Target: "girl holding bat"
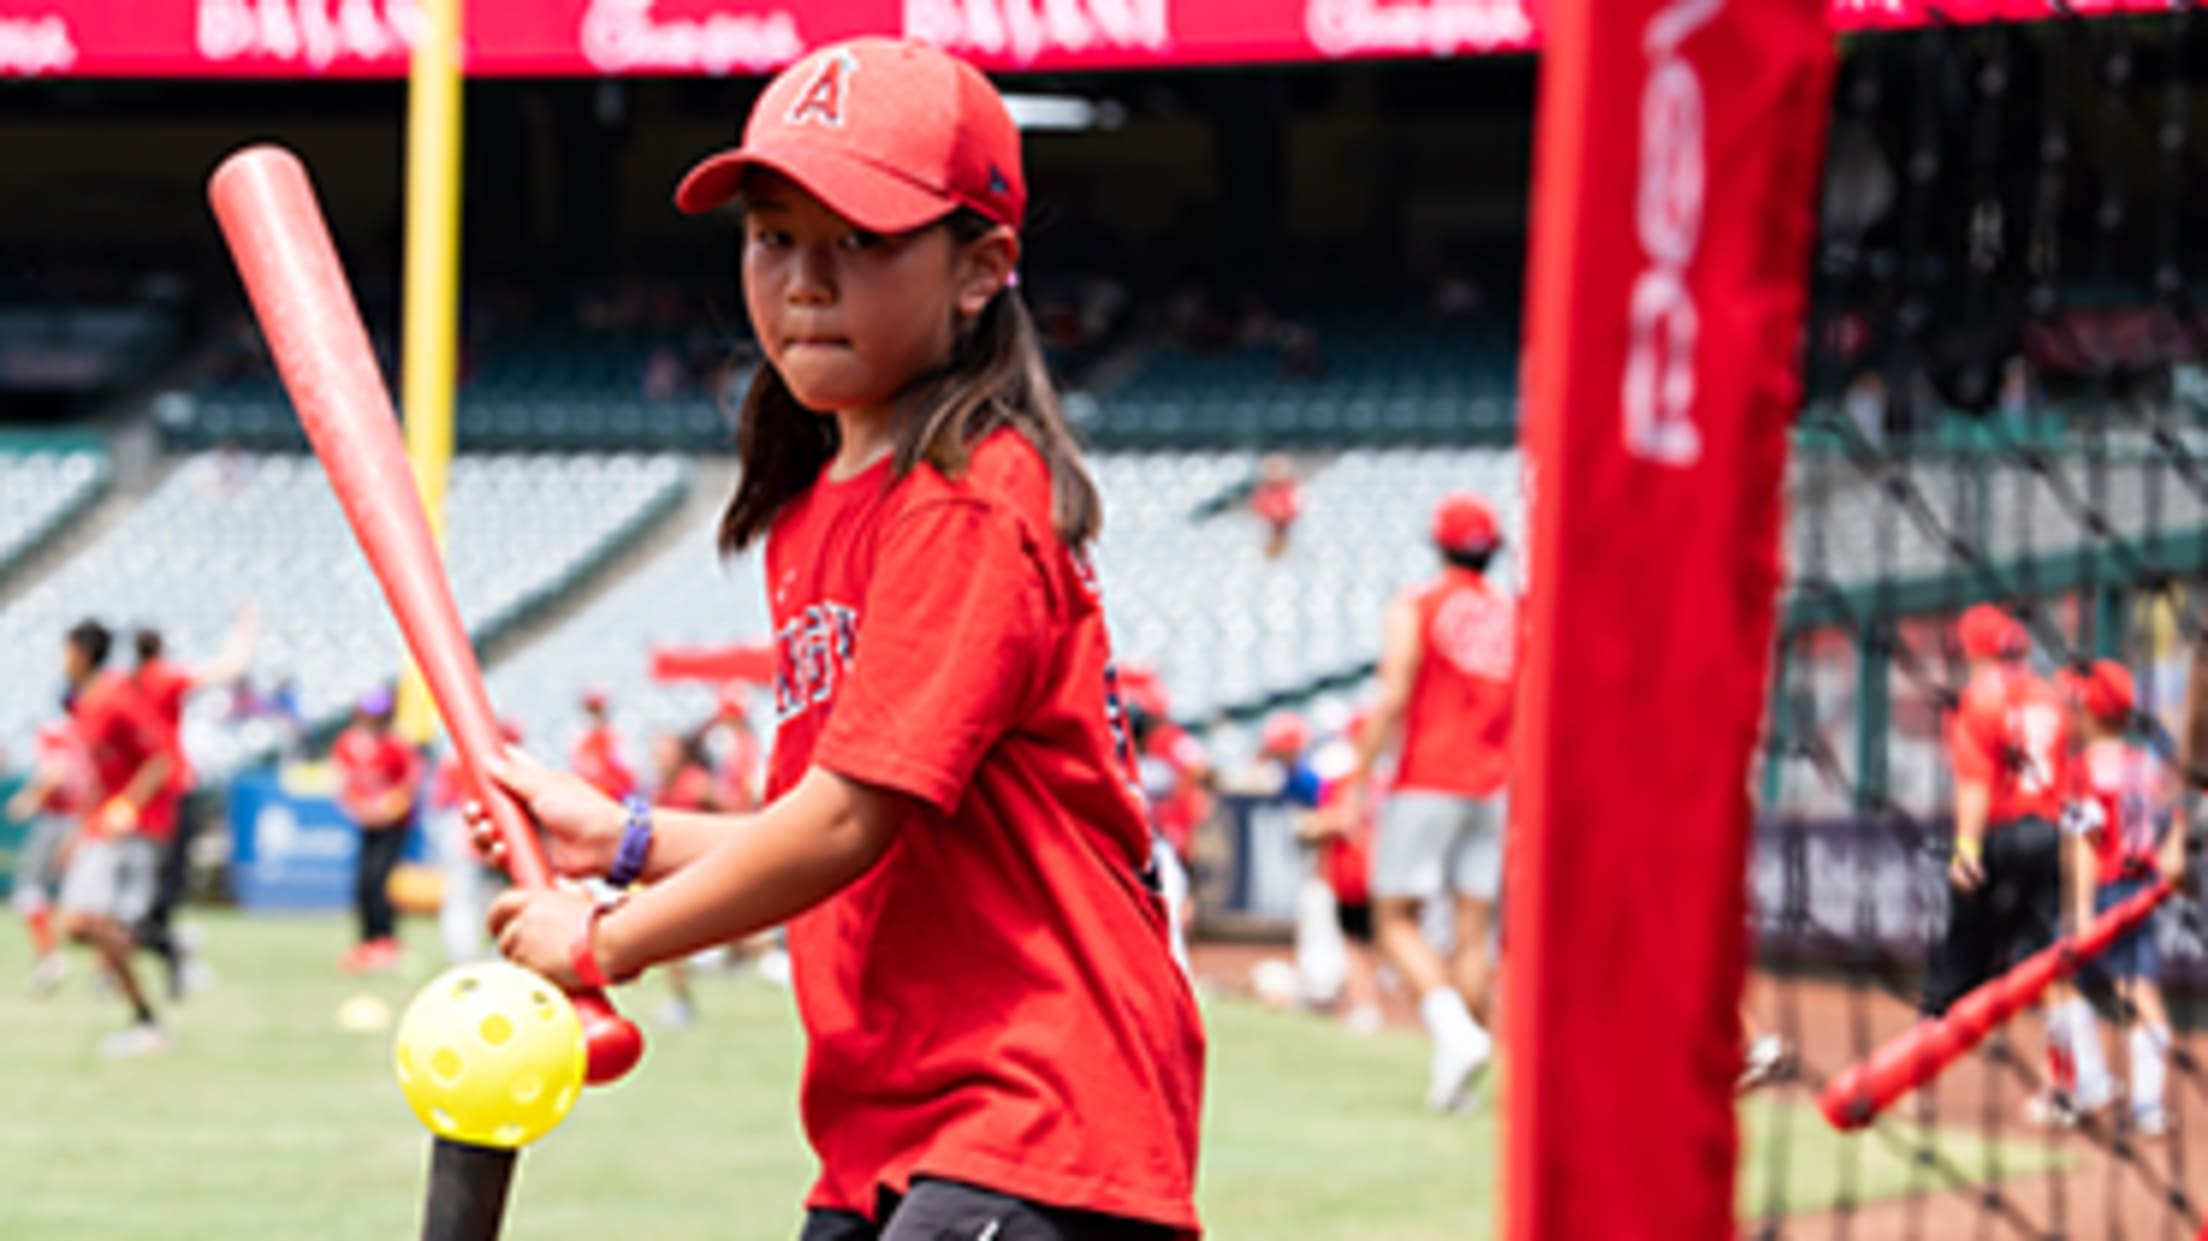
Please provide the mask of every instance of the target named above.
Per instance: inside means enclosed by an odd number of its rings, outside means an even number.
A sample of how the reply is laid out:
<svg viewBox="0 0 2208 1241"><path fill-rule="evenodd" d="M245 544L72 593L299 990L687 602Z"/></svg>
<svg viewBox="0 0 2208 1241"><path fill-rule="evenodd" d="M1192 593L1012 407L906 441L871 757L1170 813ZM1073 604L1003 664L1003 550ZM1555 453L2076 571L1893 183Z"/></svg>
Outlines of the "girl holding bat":
<svg viewBox="0 0 2208 1241"><path fill-rule="evenodd" d="M517 752L492 773L530 809L556 871L650 885L609 907L571 890L506 893L490 920L504 954L568 986L594 985L786 922L808 1049L801 1091L802 1118L822 1169L807 1201L806 1241L989 1236L1000 1241L1190 1237L1204 1038L1189 985L1172 962L1096 584L1083 550L1100 525L1099 500L1047 377L1014 277L1025 203L1018 134L995 89L965 63L911 41L864 38L816 50L768 85L737 148L701 162L676 194L684 211L740 208L746 305L765 356L741 414L742 479L720 527L728 553L762 542L777 639L777 733L765 805L754 814L685 813L614 800Z"/></svg>

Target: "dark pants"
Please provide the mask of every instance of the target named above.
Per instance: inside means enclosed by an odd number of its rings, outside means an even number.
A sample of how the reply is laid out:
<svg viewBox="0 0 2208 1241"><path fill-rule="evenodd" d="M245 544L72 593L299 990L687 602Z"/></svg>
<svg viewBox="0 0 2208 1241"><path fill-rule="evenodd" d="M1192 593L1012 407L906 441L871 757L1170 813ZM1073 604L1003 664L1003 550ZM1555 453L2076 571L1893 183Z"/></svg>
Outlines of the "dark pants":
<svg viewBox="0 0 2208 1241"><path fill-rule="evenodd" d="M1037 1204L993 1191L956 1182L920 1178L901 1200L887 1196L879 1227L857 1213L817 1209L809 1211L799 1241L1170 1241L1177 1232L1160 1224Z"/></svg>
<svg viewBox="0 0 2208 1241"><path fill-rule="evenodd" d="M188 796L179 803L174 836L165 848L156 877L156 887L152 905L137 929L137 939L141 946L166 955L171 952L170 927L174 912L182 904L189 875L189 854L199 821L198 806Z"/></svg>
<svg viewBox="0 0 2208 1241"><path fill-rule="evenodd" d="M387 827L363 830L356 871L355 900L361 923L362 942L396 936L396 912L388 893L389 879L403 851L411 826L408 820Z"/></svg>
<svg viewBox="0 0 2208 1241"><path fill-rule="evenodd" d="M2031 953L2052 944L2060 932L2061 884L2061 835L2055 825L2039 818L2026 818L1990 828L1985 838L1983 860L1984 881L1970 894L1950 887L1951 905L1946 935L1932 954L1922 1011L1937 1017L1980 984Z"/></svg>

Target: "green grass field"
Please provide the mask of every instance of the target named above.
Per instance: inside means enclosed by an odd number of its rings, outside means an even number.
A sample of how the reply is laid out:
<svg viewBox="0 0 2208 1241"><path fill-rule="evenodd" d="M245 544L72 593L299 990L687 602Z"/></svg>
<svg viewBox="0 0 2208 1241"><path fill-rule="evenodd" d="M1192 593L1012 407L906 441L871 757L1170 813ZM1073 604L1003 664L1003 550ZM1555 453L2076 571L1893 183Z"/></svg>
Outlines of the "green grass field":
<svg viewBox="0 0 2208 1241"><path fill-rule="evenodd" d="M120 1002L87 986L84 960L60 995L36 1004L23 997L28 948L12 926L0 934L0 1238L179 1241L244 1238L387 1241L415 1230L427 1146L388 1071L388 1035L343 1032L334 1017L345 998L366 991L400 1009L423 977L350 980L334 968L347 932L338 918L270 919L197 914L221 980L173 1014L174 1052L159 1059L111 1063L99 1059L98 1038L119 1024ZM1425 1047L1415 1033L1356 1038L1327 1023L1221 998L1207 1003L1213 1046L1200 1205L1214 1237L1432 1241L1487 1235L1492 1204L1492 1117L1435 1118L1418 1110ZM800 1041L786 993L750 978L706 977L699 983L703 1022L683 1031L652 1030L647 1060L632 1081L587 1096L574 1117L525 1156L508 1235L521 1238L775 1239L793 1238L812 1164L796 1128L793 1100ZM1827 1203L1844 1144L1804 1107L1757 1107L1744 1140L1753 1153L1775 1123L1789 1132L1787 1202L1797 1211ZM1899 1191L1908 1171L1880 1142L1858 1151L1865 1196ZM655 1013L664 993L650 980L624 997L632 1016ZM1762 1203L1767 1181L1752 1152L1742 1183L1742 1202ZM1955 1134L1943 1146L1964 1167L1976 1166L1975 1143ZM2012 1146L2004 1156L2013 1173L2035 1156ZM415 926L412 943L433 950L427 926Z"/></svg>

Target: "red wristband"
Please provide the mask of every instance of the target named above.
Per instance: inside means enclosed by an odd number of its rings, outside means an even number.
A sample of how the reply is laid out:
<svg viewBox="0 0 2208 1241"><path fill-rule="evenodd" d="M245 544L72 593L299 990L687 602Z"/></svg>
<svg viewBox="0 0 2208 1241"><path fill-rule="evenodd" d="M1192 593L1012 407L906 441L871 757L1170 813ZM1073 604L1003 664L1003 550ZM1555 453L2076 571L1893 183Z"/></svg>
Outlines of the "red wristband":
<svg viewBox="0 0 2208 1241"><path fill-rule="evenodd" d="M584 987L595 990L603 990L612 985L597 959L594 943L594 934L600 916L613 906L594 904L586 910L570 946L570 966Z"/></svg>

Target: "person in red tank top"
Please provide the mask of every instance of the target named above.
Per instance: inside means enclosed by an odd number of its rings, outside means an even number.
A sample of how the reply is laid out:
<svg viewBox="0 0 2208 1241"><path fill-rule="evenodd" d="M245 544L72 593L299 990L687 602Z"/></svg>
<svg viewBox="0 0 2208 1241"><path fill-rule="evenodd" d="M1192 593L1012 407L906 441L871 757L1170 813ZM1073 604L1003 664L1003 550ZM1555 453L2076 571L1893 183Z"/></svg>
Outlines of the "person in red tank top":
<svg viewBox="0 0 2208 1241"><path fill-rule="evenodd" d="M171 762L162 722L125 676L102 670L112 647L112 634L101 624L87 619L69 630L62 653L72 721L84 754L87 776L81 826L64 875L58 902L63 933L73 941L91 946L131 1007L134 1024L105 1041L102 1049L114 1057L153 1054L166 1049L166 1042L133 967L134 943L129 928L144 916L154 896L160 825L143 818L170 778Z"/></svg>
<svg viewBox="0 0 2208 1241"><path fill-rule="evenodd" d="M508 892L491 918L505 955L568 986L598 983L786 922L799 1012L808 1038L799 1109L821 1171L806 1201L805 1241L929 1241L942 1236L1157 1239L1198 1235L1194 1190L1203 1069L1203 1029L1190 985L1171 957L1095 573L1084 551L1100 525L1099 500L1056 399L1014 278L1023 198L1017 131L993 87L965 62L913 41L862 37L817 49L774 78L756 104L741 149L708 158L685 179L677 202L697 212L739 202L746 305L764 356L740 416L741 477L720 528L729 553L761 541L776 644L776 735L764 808L744 816L618 804L584 783L515 754L494 773L530 810L561 873L649 883L606 910L573 891Z"/></svg>
<svg viewBox="0 0 2208 1241"><path fill-rule="evenodd" d="M258 609L250 604L239 611L224 644L213 659L195 666L167 658L164 639L158 628L142 627L133 636L138 663L131 680L162 721L172 768L169 782L146 811L148 821L165 826L166 834L153 903L146 916L133 928L137 943L162 958L171 1000L182 998L188 971L187 949L172 932L171 921L187 887L189 850L199 824L184 812L196 780L183 744L183 716L189 697L200 690L232 687L241 682L249 671L260 623Z"/></svg>
<svg viewBox="0 0 2208 1241"><path fill-rule="evenodd" d="M1380 817L1371 873L1375 931L1381 949L1419 996L1421 1014L1433 1039L1428 1105L1443 1112L1461 1109L1492 1053L1492 1041L1478 1019L1486 1004L1491 973L1490 930L1499 896L1518 618L1516 602L1489 585L1484 571L1502 546L1501 528L1484 502L1466 493L1444 497L1434 512L1430 537L1445 563L1440 577L1400 594L1389 606L1379 673L1382 688L1335 803L1345 831L1366 812L1366 784L1383 754L1402 742L1392 787ZM1456 952L1446 963L1425 937L1419 919L1427 903L1454 899Z"/></svg>

